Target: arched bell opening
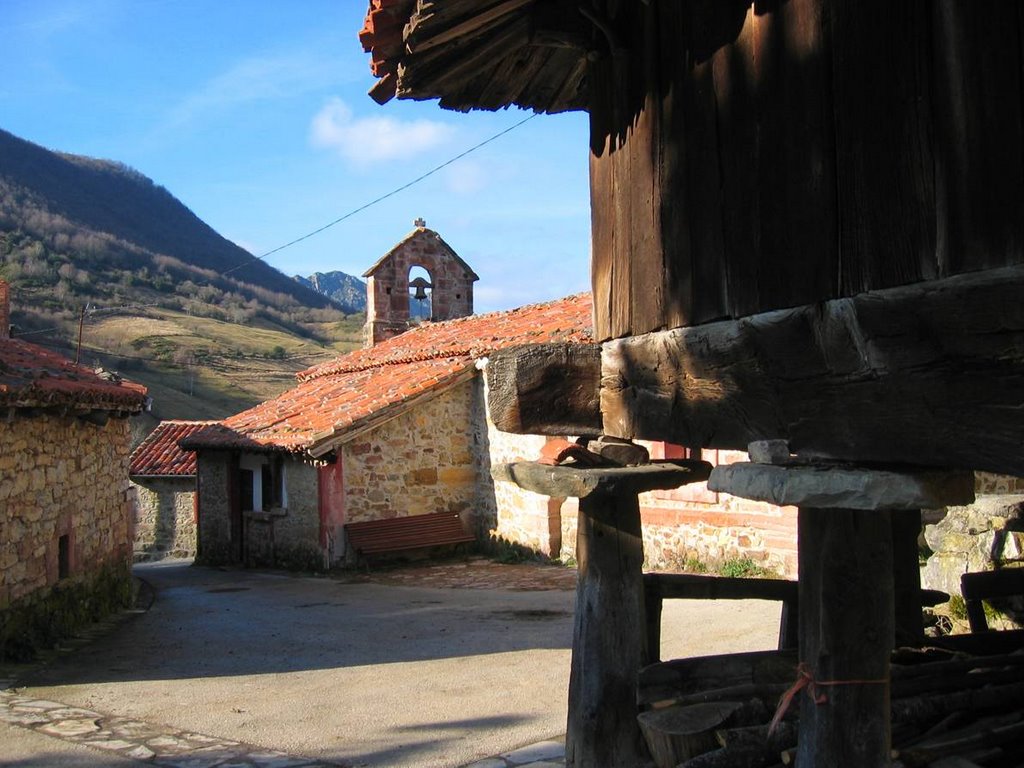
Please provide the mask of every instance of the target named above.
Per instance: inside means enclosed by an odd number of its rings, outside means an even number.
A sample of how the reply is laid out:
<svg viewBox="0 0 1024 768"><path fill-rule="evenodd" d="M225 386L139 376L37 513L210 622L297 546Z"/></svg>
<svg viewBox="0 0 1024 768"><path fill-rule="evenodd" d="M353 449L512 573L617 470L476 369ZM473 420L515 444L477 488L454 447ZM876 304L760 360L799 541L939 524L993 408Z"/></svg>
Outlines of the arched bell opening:
<svg viewBox="0 0 1024 768"><path fill-rule="evenodd" d="M433 315L432 299L433 295L433 281L429 272L423 266L414 266L410 269L408 282L409 288L409 319L410 325L432 319Z"/></svg>

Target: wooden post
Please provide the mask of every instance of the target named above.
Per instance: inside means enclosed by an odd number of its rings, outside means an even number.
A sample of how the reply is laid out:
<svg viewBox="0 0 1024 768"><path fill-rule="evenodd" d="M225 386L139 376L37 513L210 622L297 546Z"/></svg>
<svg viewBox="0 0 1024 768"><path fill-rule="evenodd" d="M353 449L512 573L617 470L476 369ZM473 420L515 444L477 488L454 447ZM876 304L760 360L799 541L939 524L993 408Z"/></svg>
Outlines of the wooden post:
<svg viewBox="0 0 1024 768"><path fill-rule="evenodd" d="M908 545L912 530L915 543L920 508L968 503L974 499L972 472L901 468L897 470L803 463L795 460L777 465L741 463L716 468L709 479L709 489L776 504L798 506L800 679L806 686L800 694L800 716L797 761L799 766L878 768L891 766L889 663L897 622L907 628L920 627L920 582L912 593L909 570L917 567L917 549Z"/></svg>
<svg viewBox="0 0 1024 768"><path fill-rule="evenodd" d="M892 568L892 538L889 513L859 510L799 508L800 657L817 683L800 700L800 722L797 757L798 765L831 768L850 766L877 768L890 765L889 661L893 644L894 610Z"/></svg>
<svg viewBox="0 0 1024 768"><path fill-rule="evenodd" d="M646 652L642 661L642 666L660 662L661 632L661 624L663 608L663 598L660 587L657 583L652 583L645 579L645 622Z"/></svg>
<svg viewBox="0 0 1024 768"><path fill-rule="evenodd" d="M642 571L643 553L639 507L636 494L595 493L581 500L577 528L578 575L569 692L570 707L567 728L566 755L568 766L637 766L647 757L637 719L637 675L646 653Z"/></svg>
<svg viewBox="0 0 1024 768"><path fill-rule="evenodd" d="M924 639L924 630L922 618L921 586L918 541L921 530L921 514L919 509L893 511L891 518L893 561L894 605L895 624L894 628L896 645L919 645Z"/></svg>
<svg viewBox="0 0 1024 768"><path fill-rule="evenodd" d="M567 768L634 768L649 760L637 718L638 672L647 654L642 564L643 554L638 494L648 490L669 489L708 478L711 468L705 461L662 462L635 467L584 469L522 462L493 468L494 478L513 482L525 489L555 497L575 497L580 499L577 539L578 578L569 692L569 708L566 739Z"/></svg>

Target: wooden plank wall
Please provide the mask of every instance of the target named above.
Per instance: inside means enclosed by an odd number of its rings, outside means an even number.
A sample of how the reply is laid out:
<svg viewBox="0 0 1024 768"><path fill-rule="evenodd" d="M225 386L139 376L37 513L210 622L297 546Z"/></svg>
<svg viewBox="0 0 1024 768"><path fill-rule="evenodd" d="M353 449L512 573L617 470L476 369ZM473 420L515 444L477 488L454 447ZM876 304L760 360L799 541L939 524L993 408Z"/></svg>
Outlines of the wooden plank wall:
<svg viewBox="0 0 1024 768"><path fill-rule="evenodd" d="M1021 113L1023 12L1019 3L974 3L969 0L763 0L657 0L648 4L592 0L611 35L607 52L590 65L593 277L597 336L611 338L812 303L871 290L1024 262L1024 124Z"/></svg>

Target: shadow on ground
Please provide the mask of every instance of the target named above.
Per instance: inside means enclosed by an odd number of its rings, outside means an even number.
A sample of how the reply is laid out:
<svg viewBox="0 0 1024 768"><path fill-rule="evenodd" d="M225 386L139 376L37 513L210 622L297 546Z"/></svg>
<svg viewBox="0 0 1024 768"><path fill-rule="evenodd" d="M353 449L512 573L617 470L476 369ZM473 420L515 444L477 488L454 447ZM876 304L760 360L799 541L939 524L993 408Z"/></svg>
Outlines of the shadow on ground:
<svg viewBox="0 0 1024 768"><path fill-rule="evenodd" d="M22 681L30 685L53 685L283 673L469 657L536 649L568 649L571 645L573 593L565 589L537 591L498 589L401 586L356 580L348 581L249 571L195 567L182 562L171 564L147 564L137 567L137 574L154 588L155 599L149 611L121 624L117 632L31 673Z"/></svg>

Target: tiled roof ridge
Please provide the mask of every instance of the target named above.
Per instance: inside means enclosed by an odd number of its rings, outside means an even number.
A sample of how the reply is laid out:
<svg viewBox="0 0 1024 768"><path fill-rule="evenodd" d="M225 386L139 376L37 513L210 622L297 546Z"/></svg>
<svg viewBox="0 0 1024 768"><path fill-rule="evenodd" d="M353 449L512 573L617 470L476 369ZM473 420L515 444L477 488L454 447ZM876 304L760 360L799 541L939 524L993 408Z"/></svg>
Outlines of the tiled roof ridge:
<svg viewBox="0 0 1024 768"><path fill-rule="evenodd" d="M488 340L477 338L451 340L446 346L422 349L415 352L402 352L402 346L420 335L435 333L467 324L478 324L540 312L562 305L571 306L590 299L590 292L581 292L561 298L488 313L478 314L437 322L427 321L373 347L355 350L328 362L319 364L296 374L297 381L304 382L322 377L346 373L353 373L390 366L436 359L480 358L501 345L492 338ZM395 353L389 356L388 351L396 347ZM566 332L581 330L567 328Z"/></svg>
<svg viewBox="0 0 1024 768"><path fill-rule="evenodd" d="M456 350L436 350L432 353L428 352L418 355L413 354L390 357L383 359L371 359L364 363L347 366L341 366L320 372L312 368L295 374L299 382L305 382L324 377L336 375L354 373L387 367L431 360L470 358L474 357L471 351ZM330 362L316 367L331 366Z"/></svg>
<svg viewBox="0 0 1024 768"><path fill-rule="evenodd" d="M157 426L166 425L207 425L220 423L223 419L161 419Z"/></svg>

